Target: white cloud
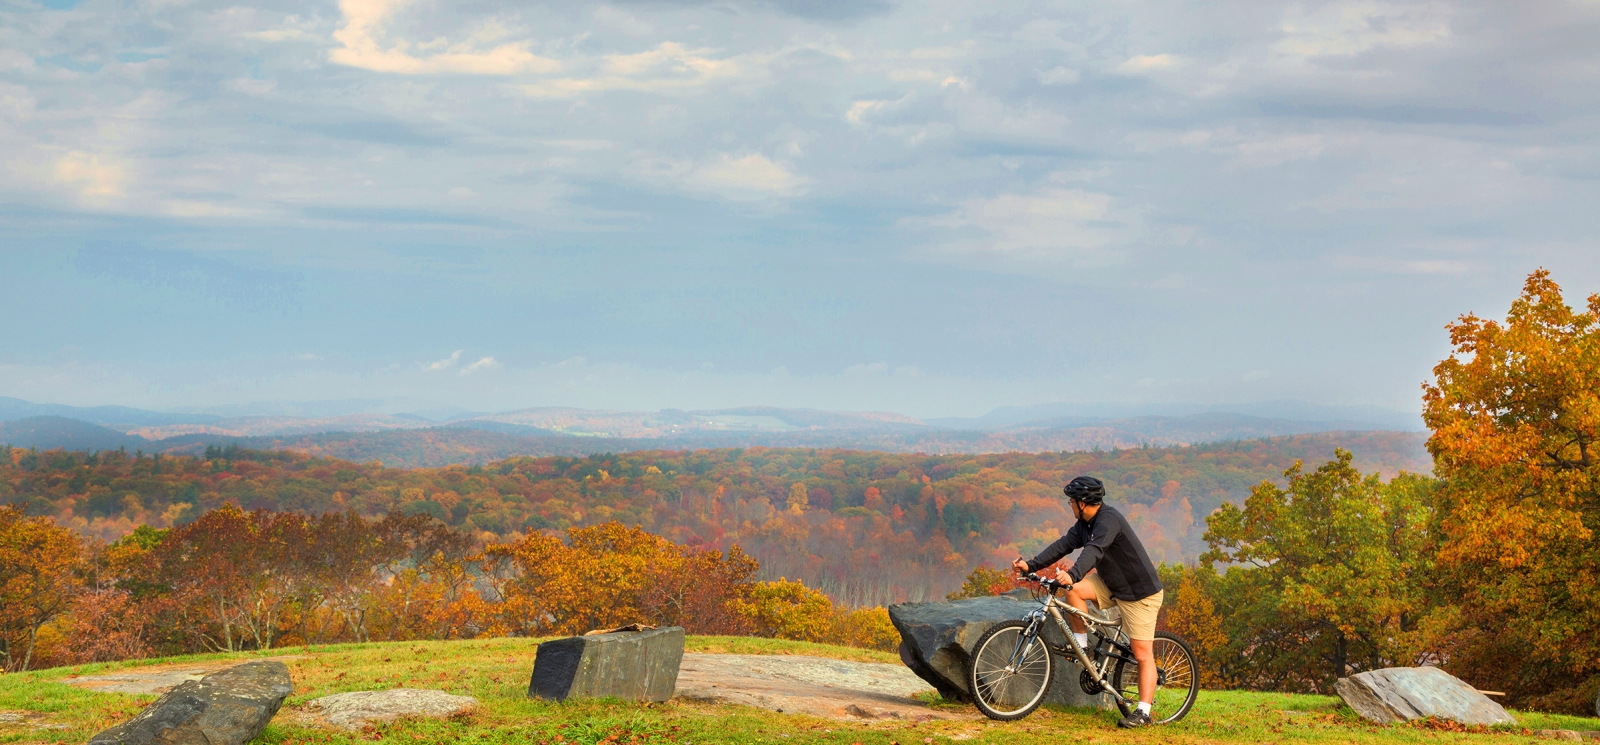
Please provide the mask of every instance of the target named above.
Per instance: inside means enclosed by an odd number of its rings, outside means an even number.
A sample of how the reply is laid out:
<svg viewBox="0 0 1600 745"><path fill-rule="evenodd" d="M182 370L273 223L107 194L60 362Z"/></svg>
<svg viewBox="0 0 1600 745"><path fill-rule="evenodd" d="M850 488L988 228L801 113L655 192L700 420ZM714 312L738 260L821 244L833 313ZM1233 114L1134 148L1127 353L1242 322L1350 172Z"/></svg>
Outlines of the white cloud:
<svg viewBox="0 0 1600 745"><path fill-rule="evenodd" d="M1168 54L1157 54L1155 55L1139 55L1129 58L1118 66L1119 71L1130 74L1143 74L1152 72L1170 70L1179 66L1180 60L1175 56Z"/></svg>
<svg viewBox="0 0 1600 745"><path fill-rule="evenodd" d="M1302 6L1291 6L1281 26L1283 38L1272 48L1281 55L1301 59L1328 56L1350 56L1381 47L1409 48L1439 43L1450 36L1451 7L1442 3L1402 5L1362 0L1326 4L1307 14Z"/></svg>
<svg viewBox="0 0 1600 745"><path fill-rule="evenodd" d="M531 54L529 42L511 42L483 48L506 35L506 29L497 23L487 23L466 40L453 44L441 37L418 45L398 38L391 41L387 38L386 25L407 0L340 0L345 24L333 36L342 46L329 52L329 60L335 63L380 72L408 74L430 74L455 73L489 75L508 75L520 73L549 73L560 69L559 61ZM421 56L411 53L413 49L427 54Z"/></svg>
<svg viewBox="0 0 1600 745"><path fill-rule="evenodd" d="M621 90L661 93L699 87L716 80L735 78L748 74L766 60L764 55L739 56L717 59L711 49L689 49L676 42L662 42L656 48L638 53L605 55L597 70L590 76L551 79L520 86L519 90L529 96L539 98L568 98L594 93Z"/></svg>
<svg viewBox="0 0 1600 745"><path fill-rule="evenodd" d="M467 375L479 371L498 367L501 365L492 357L486 356L466 366L460 371L459 375Z"/></svg>
<svg viewBox="0 0 1600 745"><path fill-rule="evenodd" d="M101 156L73 150L55 162L54 175L58 182L73 185L81 195L88 197L99 197L118 196L122 195L122 184L126 177L124 169L114 164L102 161Z"/></svg>
<svg viewBox="0 0 1600 745"><path fill-rule="evenodd" d="M1048 70L1040 71L1038 75L1040 83L1046 85L1065 85L1079 83L1080 75L1078 70L1061 66Z"/></svg>
<svg viewBox="0 0 1600 745"><path fill-rule="evenodd" d="M455 350L452 354L445 358L437 361L426 366L426 370L433 371L446 369L455 366L459 361L464 350Z"/></svg>
<svg viewBox="0 0 1600 745"><path fill-rule="evenodd" d="M1137 238L1138 226L1125 220L1118 220L1112 209L1114 201L1111 196L1079 189L1049 187L1033 193L1005 193L994 197L969 199L961 207L942 217L928 220L906 221L908 225L947 231L950 238L936 242L932 250L936 254L978 254L1032 260L1065 261L1081 265L1107 264L1116 260L1117 248Z"/></svg>
<svg viewBox="0 0 1600 745"><path fill-rule="evenodd" d="M889 365L885 362L881 362L859 364L848 367L843 371L845 376L854 376L883 375L889 373Z"/></svg>
<svg viewBox="0 0 1600 745"><path fill-rule="evenodd" d="M808 179L796 175L783 166L760 154L750 154L742 157L724 155L712 162L698 167L686 177L685 182L695 188L717 193L726 198L737 201L792 196L804 190Z"/></svg>
<svg viewBox="0 0 1600 745"><path fill-rule="evenodd" d="M852 103L851 107L847 110L845 118L852 123L856 124L860 124L865 116L873 111L881 109L891 102L883 100L860 100Z"/></svg>

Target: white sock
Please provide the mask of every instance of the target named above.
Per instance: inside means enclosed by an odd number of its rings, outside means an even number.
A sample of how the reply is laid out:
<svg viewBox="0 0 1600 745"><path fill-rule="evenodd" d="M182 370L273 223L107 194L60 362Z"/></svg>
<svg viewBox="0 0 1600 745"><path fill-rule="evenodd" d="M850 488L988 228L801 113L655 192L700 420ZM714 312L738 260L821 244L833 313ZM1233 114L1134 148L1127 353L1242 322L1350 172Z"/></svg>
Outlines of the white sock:
<svg viewBox="0 0 1600 745"><path fill-rule="evenodd" d="M1137 707L1138 711L1142 712L1147 715L1151 713L1151 704L1146 702L1138 702Z"/></svg>
<svg viewBox="0 0 1600 745"><path fill-rule="evenodd" d="M1079 646L1087 650L1089 648L1088 633L1078 633L1074 632L1074 638Z"/></svg>

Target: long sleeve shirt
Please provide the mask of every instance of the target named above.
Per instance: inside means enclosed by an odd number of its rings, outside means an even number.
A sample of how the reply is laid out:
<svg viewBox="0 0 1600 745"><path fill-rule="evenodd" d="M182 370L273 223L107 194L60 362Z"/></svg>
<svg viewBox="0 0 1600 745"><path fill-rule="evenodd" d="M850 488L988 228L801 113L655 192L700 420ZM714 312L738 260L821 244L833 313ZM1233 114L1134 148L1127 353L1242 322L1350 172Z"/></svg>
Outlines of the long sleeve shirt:
<svg viewBox="0 0 1600 745"><path fill-rule="evenodd" d="M1136 601L1150 596L1163 589L1158 573L1141 543L1122 514L1108 505L1102 505L1093 519L1079 521L1064 535L1048 546L1037 556L1028 562L1029 572L1035 572L1054 563L1079 548L1083 549L1068 574L1075 584L1095 568L1113 596L1119 600Z"/></svg>

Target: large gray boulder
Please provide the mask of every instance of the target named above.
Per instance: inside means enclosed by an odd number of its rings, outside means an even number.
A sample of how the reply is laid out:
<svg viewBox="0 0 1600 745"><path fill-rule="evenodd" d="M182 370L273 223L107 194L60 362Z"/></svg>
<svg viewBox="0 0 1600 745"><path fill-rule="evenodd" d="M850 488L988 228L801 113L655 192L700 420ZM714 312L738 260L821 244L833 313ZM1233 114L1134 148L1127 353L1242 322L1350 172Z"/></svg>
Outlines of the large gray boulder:
<svg viewBox="0 0 1600 745"><path fill-rule="evenodd" d="M169 691L131 720L94 735L88 745L241 745L259 736L293 688L288 668L279 661L257 661L236 666L181 684Z"/></svg>
<svg viewBox="0 0 1600 745"><path fill-rule="evenodd" d="M971 696L967 686L968 668L973 648L984 633L997 623L1021 618L1039 605L1036 601L1008 595L950 601L896 604L889 607L890 620L902 636L901 659L912 671L935 688L946 699L971 702ZM1111 709L1116 706L1107 694L1091 695L1084 693L1079 683L1080 667L1057 655L1053 660L1055 671L1053 683L1044 703L1075 707ZM1045 625L1043 636L1054 645L1066 646L1067 641L1053 621ZM1091 635L1091 644L1098 641Z"/></svg>
<svg viewBox="0 0 1600 745"><path fill-rule="evenodd" d="M1379 723L1394 723L1432 717L1474 725L1517 724L1502 706L1459 679L1436 667L1401 667L1364 672L1337 680L1335 689L1340 698L1363 718Z"/></svg>
<svg viewBox="0 0 1600 745"><path fill-rule="evenodd" d="M393 721L402 718L446 718L466 713L479 705L477 699L436 690L399 688L380 691L359 691L328 695L308 702L306 711L331 726L346 730L359 730L370 724Z"/></svg>
<svg viewBox="0 0 1600 745"><path fill-rule="evenodd" d="M660 702L671 698L674 692L684 649L684 629L679 626L641 631L623 631L560 639L539 644L527 696L559 700L570 698L610 698Z"/></svg>

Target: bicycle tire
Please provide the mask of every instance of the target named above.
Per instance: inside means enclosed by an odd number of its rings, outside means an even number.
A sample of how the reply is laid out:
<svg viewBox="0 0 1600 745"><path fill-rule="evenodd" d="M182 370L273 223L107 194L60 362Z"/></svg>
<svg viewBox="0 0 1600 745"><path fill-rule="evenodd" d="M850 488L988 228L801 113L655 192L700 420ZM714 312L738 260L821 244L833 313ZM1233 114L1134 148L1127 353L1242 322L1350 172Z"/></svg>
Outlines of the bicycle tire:
<svg viewBox="0 0 1600 745"><path fill-rule="evenodd" d="M1187 715L1197 699L1199 690L1199 676L1198 661L1188 643L1176 635L1162 631L1155 634L1153 649L1158 671L1158 686L1152 706L1152 723L1159 724L1175 722ZM1138 663L1119 659L1112 676L1112 685L1115 693L1130 701L1138 701Z"/></svg>
<svg viewBox="0 0 1600 745"><path fill-rule="evenodd" d="M1025 717L1039 706L1053 681L1054 666L1051 653L1045 641L1036 634L1030 640L1025 638L1028 622L1017 620L1000 623L986 631L974 647L968 666L968 688L977 707L986 716L994 720L1008 721ZM1010 662L1023 643L1031 641L1022 652L1022 659L1013 667Z"/></svg>

